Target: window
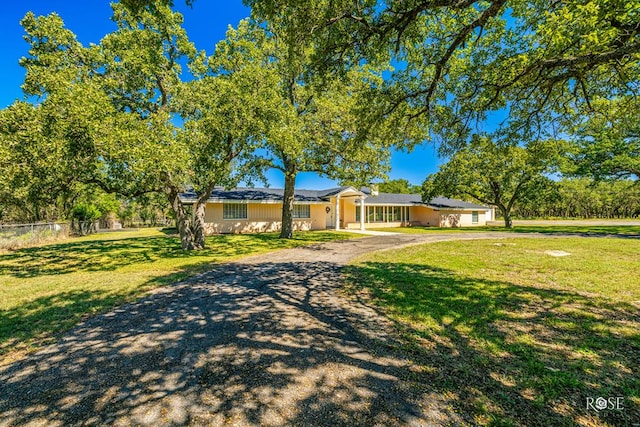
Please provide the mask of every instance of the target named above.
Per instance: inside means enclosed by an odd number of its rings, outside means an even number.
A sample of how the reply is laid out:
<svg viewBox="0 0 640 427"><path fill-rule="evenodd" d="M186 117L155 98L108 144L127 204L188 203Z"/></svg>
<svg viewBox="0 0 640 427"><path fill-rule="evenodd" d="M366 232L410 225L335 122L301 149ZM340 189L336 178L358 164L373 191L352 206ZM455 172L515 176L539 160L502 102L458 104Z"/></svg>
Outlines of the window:
<svg viewBox="0 0 640 427"><path fill-rule="evenodd" d="M478 222L478 211L472 211L472 224L477 224Z"/></svg>
<svg viewBox="0 0 640 427"><path fill-rule="evenodd" d="M384 220L384 207L382 206L376 206L374 207L375 211L375 217L374 221L377 222L383 222Z"/></svg>
<svg viewBox="0 0 640 427"><path fill-rule="evenodd" d="M400 213L401 207L396 206L392 208L389 209L392 209L391 221L393 222L397 222L401 220L401 216Z"/></svg>
<svg viewBox="0 0 640 427"><path fill-rule="evenodd" d="M393 213L393 207L385 207L385 222L391 222L393 221L392 217Z"/></svg>
<svg viewBox="0 0 640 427"><path fill-rule="evenodd" d="M223 203L223 219L248 219L247 212L247 205L239 203Z"/></svg>
<svg viewBox="0 0 640 427"><path fill-rule="evenodd" d="M367 213L367 222L374 222L375 220L374 216L375 212L374 208L372 206L368 206L366 207Z"/></svg>
<svg viewBox="0 0 640 427"><path fill-rule="evenodd" d="M366 214L365 218L367 223L378 222L396 222L409 221L409 207L405 206L366 206ZM356 205L356 221L360 221L360 207Z"/></svg>
<svg viewBox="0 0 640 427"><path fill-rule="evenodd" d="M293 218L310 218L310 205L306 204L307 205L302 205L294 204L293 209Z"/></svg>

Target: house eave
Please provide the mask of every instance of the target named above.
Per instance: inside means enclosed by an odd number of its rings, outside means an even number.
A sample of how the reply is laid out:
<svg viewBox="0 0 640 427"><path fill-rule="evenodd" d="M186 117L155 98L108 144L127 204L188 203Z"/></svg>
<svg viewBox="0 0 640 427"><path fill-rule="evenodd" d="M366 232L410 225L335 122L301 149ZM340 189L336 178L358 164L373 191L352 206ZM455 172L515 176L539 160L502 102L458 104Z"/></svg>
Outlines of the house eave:
<svg viewBox="0 0 640 427"><path fill-rule="evenodd" d="M274 200L270 199L264 200L258 200L236 199L208 199L206 203L212 204L223 203L249 204L282 204L282 200ZM294 200L293 204L295 205L300 204L325 205L329 203L328 201L316 200L317 201Z"/></svg>

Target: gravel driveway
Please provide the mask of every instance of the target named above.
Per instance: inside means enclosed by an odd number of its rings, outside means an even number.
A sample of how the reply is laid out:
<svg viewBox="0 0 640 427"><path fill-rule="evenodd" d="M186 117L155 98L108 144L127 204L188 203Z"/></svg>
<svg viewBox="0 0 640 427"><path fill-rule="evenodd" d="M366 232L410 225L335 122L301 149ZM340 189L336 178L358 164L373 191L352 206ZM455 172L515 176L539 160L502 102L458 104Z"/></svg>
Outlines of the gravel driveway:
<svg viewBox="0 0 640 427"><path fill-rule="evenodd" d="M412 363L392 349L388 323L375 311L339 294L340 270L351 258L370 251L431 241L471 238L506 237L497 233L377 236L262 254L224 265L215 265L213 270L177 285L161 288L150 296L84 322L60 338L59 342L12 364L0 368L0 426L19 425L231 425L425 425L457 423L459 419L444 399L412 380Z"/></svg>

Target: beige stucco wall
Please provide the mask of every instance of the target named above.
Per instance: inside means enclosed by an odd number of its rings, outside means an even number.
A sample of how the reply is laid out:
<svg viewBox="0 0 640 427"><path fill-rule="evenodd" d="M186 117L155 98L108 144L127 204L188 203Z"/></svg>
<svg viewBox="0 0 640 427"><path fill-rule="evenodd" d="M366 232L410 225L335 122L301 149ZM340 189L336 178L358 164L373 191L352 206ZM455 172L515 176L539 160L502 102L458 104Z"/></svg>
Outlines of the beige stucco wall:
<svg viewBox="0 0 640 427"><path fill-rule="evenodd" d="M429 207L423 206L411 206L409 214L411 225L415 225L441 227L459 227L482 226L486 225L486 211L478 211L478 224L472 224L472 211L447 211L435 210ZM352 206L346 205L344 214L345 220L343 227L349 229L358 229L361 225L355 221L355 205ZM365 223L365 228L387 228L405 226L410 224L398 222L376 222L374 223Z"/></svg>
<svg viewBox="0 0 640 427"><path fill-rule="evenodd" d="M351 198L341 199L341 213L342 225L356 222L356 208L355 199Z"/></svg>
<svg viewBox="0 0 640 427"><path fill-rule="evenodd" d="M207 203L205 213L205 226L207 234L272 232L281 230L282 203L247 203L247 214L248 218L245 220L229 220L223 219L223 203ZM325 223L325 205L313 204L310 207L310 219L294 219L293 224L294 231L315 230L321 230L326 228Z"/></svg>
<svg viewBox="0 0 640 427"><path fill-rule="evenodd" d="M439 214L441 227L461 227L482 226L486 225L486 211L478 211L478 223L476 224L472 223L472 211L440 211Z"/></svg>
<svg viewBox="0 0 640 427"><path fill-rule="evenodd" d="M413 224L418 223L424 226L438 226L440 222L440 217L438 212L431 208L424 206L415 206L410 208L410 214L409 212L410 222Z"/></svg>

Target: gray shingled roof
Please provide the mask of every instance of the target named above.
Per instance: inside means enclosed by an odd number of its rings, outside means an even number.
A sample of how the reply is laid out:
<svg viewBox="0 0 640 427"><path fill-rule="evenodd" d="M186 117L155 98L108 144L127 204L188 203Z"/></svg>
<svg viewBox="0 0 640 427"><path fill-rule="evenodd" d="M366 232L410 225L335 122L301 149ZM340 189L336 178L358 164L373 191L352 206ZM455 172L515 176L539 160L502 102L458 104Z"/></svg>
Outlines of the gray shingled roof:
<svg viewBox="0 0 640 427"><path fill-rule="evenodd" d="M409 194L387 193L380 193L376 196L371 195L370 193L365 193L367 194L366 203L369 204L422 204L422 196L419 194Z"/></svg>
<svg viewBox="0 0 640 427"><path fill-rule="evenodd" d="M442 197L436 197L427 203L423 203L421 194L378 193L377 197L373 196L369 188L364 187L360 190L367 195L366 203L370 205L380 204L413 205L426 205L438 209L475 209L484 210L488 207L459 200ZM210 200L264 201L282 201L284 190L277 188L238 188L227 190L223 188L216 188L211 192ZM328 201L330 197L350 187L338 187L325 190L314 190L296 189L294 193L294 200L298 202L317 202ZM184 202L196 201L196 194L191 190L180 195Z"/></svg>
<svg viewBox="0 0 640 427"><path fill-rule="evenodd" d="M469 209L487 209L487 206L480 205L464 201L442 197L437 197L432 199L431 199L428 205L435 208L446 208Z"/></svg>
<svg viewBox="0 0 640 427"><path fill-rule="evenodd" d="M250 201L282 201L285 189L277 188L237 188L226 190L223 188L215 188L210 195L210 200L227 200ZM340 187L326 190L315 190L295 189L294 196L294 200L300 202L316 202L327 201L329 197L349 187ZM189 191L181 194L181 198L185 201L195 201L197 197L193 191Z"/></svg>
<svg viewBox="0 0 640 427"><path fill-rule="evenodd" d="M379 193L375 196L371 195L371 189L364 187L360 190L367 195L366 204L405 204L426 205L438 209L475 209L484 210L488 207L480 205L455 199L452 199L444 197L437 197L432 199L427 203L422 202L422 195L418 194Z"/></svg>

